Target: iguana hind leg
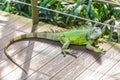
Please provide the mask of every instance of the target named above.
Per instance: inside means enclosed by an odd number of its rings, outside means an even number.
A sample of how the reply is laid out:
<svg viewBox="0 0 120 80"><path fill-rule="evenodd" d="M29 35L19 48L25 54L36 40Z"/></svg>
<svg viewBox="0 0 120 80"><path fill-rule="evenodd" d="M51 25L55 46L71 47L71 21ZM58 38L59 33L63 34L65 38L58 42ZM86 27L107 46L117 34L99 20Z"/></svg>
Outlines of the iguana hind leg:
<svg viewBox="0 0 120 80"><path fill-rule="evenodd" d="M75 56L71 54L75 53L77 52L73 51L75 50L69 49L70 42L69 39L62 37L60 41L63 45L62 48L62 52L65 58L66 54L70 54L70 55Z"/></svg>

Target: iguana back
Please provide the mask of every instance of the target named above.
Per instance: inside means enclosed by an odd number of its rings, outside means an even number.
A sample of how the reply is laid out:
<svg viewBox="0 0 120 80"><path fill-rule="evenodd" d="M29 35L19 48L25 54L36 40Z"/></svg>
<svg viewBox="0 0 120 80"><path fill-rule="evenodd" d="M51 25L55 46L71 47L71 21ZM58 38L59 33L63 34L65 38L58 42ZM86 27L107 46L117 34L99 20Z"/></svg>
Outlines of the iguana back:
<svg viewBox="0 0 120 80"><path fill-rule="evenodd" d="M61 31L60 35L69 39L71 45L72 44L79 45L83 45L87 44L88 40L87 39L87 34L90 32L91 28L80 28L76 29L76 28L68 31L62 32Z"/></svg>

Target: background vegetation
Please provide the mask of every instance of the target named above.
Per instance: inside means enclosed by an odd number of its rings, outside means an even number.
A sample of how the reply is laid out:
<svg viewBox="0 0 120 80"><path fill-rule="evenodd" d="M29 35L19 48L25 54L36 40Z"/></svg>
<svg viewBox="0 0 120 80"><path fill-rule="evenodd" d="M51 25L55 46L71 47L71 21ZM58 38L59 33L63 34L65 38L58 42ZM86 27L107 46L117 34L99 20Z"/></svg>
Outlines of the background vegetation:
<svg viewBox="0 0 120 80"><path fill-rule="evenodd" d="M104 22L106 20L110 19L111 16L114 16L118 21L120 18L120 7L114 6L116 5L111 5L107 3L97 2L93 0L38 0L39 2L38 6L40 6L48 8L59 11L78 16L86 18L93 20L97 18L100 22ZM45 22L60 26L65 27L71 26L75 25L73 26L78 26L80 25L85 24L86 21L81 20L76 18L74 18L60 14L48 11L49 10L39 10L39 19ZM26 17L31 18L31 7L23 4L17 3L15 3L10 0L1 0L0 6L0 10L2 10L12 13L21 15ZM28 3L30 3L30 0L18 0L20 1ZM117 1L115 0L110 0L113 1Z"/></svg>

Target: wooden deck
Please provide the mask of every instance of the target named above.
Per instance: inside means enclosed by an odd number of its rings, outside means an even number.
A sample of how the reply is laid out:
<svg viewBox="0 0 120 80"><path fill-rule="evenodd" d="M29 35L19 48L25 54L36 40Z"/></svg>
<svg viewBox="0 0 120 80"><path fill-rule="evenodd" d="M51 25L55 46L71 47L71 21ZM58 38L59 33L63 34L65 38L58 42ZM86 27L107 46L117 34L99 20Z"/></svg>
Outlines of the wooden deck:
<svg viewBox="0 0 120 80"><path fill-rule="evenodd" d="M9 14L5 12L0 11L0 80L120 80L120 45L111 43L107 43L102 45L101 47L103 47L106 51L107 49L107 53L104 55L99 54L88 51L84 46L75 46L73 45L70 47L78 52L78 54L74 54L78 57L77 58L72 57L74 56L67 55L65 58L61 53L61 44L57 42L45 40L37 40L39 39L32 41L24 41L18 42L11 46L10 45L9 52L13 59L22 66L28 73L27 75L23 72L15 65L9 60L8 60L4 54L3 50L5 43L15 36L31 32L32 27L32 23L31 19L29 19L15 15ZM42 31L51 30L51 28L58 29L62 29L51 25L40 22L38 26L37 32L38 31Z"/></svg>

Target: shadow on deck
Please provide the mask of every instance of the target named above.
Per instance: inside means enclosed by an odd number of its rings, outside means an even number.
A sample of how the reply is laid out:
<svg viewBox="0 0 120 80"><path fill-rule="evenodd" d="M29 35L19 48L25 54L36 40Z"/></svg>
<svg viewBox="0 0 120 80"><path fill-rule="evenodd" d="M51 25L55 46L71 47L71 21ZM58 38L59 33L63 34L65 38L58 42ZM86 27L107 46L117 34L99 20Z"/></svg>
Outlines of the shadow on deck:
<svg viewBox="0 0 120 80"><path fill-rule="evenodd" d="M31 31L32 27L32 23L31 19L29 19L19 16L0 11L0 72L0 80L119 80L120 78L120 45L111 43L107 43L102 45L103 48L107 50L107 53L103 55L104 54L99 54L91 52L87 50L86 50L85 46L77 46L73 45L69 48L71 48L77 51L79 53L75 54L77 58L72 57L74 56L67 55L65 58L61 53L61 44L58 42L51 41L47 40L42 40L36 39L29 41L24 41L18 42L10 46L9 50L8 50L13 59L23 67L28 73L27 75L23 72L15 65L9 60L6 57L3 52L3 50L5 43L15 36L23 34L28 33ZM53 29L56 30L62 30L62 28L56 27L52 25L41 22L40 21L38 27L37 31L41 32L46 31Z"/></svg>

